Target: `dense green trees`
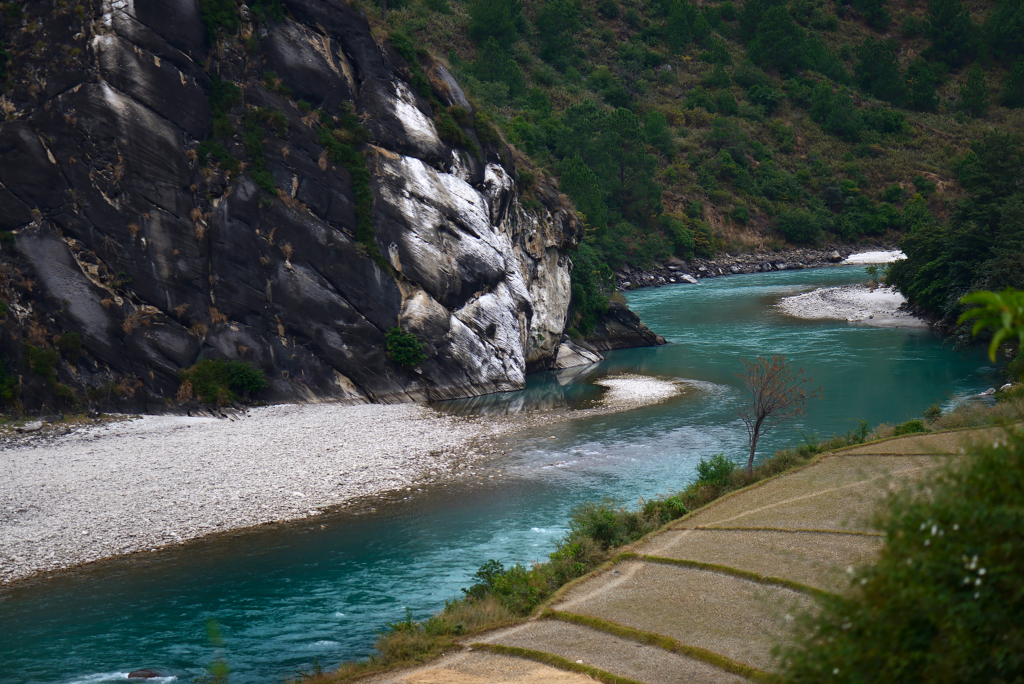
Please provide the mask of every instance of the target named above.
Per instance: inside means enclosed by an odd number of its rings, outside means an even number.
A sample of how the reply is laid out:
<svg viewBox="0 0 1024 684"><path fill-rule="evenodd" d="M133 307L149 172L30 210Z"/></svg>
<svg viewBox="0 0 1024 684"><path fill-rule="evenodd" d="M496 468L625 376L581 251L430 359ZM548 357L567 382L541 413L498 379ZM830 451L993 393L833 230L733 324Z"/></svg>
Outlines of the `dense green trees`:
<svg viewBox="0 0 1024 684"><path fill-rule="evenodd" d="M943 62L956 69L977 52L977 30L970 18L969 10L962 0L928 0L927 33L932 42L928 50L930 57Z"/></svg>
<svg viewBox="0 0 1024 684"><path fill-rule="evenodd" d="M954 170L967 195L957 203L955 211L947 223L939 223L925 211L918 211L915 221L901 246L908 258L892 265L886 281L896 286L913 303L934 314L954 319L960 310L958 299L971 290L1000 290L1010 287L1024 290L1024 189L1024 145L1018 135L991 133L972 144L971 152L957 159Z"/></svg>

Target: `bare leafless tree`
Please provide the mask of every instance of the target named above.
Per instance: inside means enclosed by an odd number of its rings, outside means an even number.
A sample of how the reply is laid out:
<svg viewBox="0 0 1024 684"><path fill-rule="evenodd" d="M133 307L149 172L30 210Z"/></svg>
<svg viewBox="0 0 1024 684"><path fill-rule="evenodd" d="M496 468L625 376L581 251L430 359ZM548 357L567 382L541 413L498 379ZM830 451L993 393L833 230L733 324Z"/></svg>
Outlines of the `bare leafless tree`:
<svg viewBox="0 0 1024 684"><path fill-rule="evenodd" d="M750 394L745 400L732 404L732 409L743 422L748 432L750 450L747 466L747 473L752 475L754 458L758 441L764 434L781 423L806 414L805 404L807 399L821 397L821 389L807 389L814 379L802 378L803 368L794 372L784 355L773 355L770 359L761 357L754 361L741 360L745 371L736 374Z"/></svg>

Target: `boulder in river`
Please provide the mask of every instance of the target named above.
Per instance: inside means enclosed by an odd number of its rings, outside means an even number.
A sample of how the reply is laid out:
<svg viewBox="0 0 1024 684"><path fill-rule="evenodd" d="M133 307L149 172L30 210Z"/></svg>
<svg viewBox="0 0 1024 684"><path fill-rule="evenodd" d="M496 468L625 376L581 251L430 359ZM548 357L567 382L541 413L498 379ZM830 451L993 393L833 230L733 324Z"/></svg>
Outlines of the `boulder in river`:
<svg viewBox="0 0 1024 684"><path fill-rule="evenodd" d="M128 679L150 679L164 677L161 673L152 669L141 669L130 672L127 676Z"/></svg>

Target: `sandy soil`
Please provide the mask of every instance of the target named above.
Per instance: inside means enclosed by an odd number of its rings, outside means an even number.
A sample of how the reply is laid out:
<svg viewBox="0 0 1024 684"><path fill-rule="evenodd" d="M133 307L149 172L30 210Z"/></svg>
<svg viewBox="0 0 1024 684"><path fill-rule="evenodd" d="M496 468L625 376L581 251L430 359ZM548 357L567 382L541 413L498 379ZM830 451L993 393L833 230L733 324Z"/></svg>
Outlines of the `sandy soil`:
<svg viewBox="0 0 1024 684"><path fill-rule="evenodd" d="M822 288L803 294L784 298L776 304L784 313L796 317L810 319L836 319L882 327L928 327L926 322L899 308L907 301L895 288L879 287L872 289L862 285L849 285L840 287Z"/></svg>
<svg viewBox="0 0 1024 684"><path fill-rule="evenodd" d="M421 405L281 405L254 409L232 420L174 416L150 416L89 426L62 434L63 430L45 430L28 437L11 435L0 453L0 583L108 557L159 548L217 532L318 515L322 510L369 496L473 474L489 439L537 424L626 410L663 401L682 390L678 383L641 376L617 376L599 381L609 389L598 407L559 416L524 414L499 418L450 416Z"/></svg>

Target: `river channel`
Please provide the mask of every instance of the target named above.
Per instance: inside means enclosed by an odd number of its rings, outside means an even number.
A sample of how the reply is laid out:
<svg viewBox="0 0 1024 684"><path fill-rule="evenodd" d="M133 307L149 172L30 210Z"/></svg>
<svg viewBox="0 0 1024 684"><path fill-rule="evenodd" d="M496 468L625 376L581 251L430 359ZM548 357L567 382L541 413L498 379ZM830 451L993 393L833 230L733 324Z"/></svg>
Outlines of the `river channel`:
<svg viewBox="0 0 1024 684"><path fill-rule="evenodd" d="M513 434L494 468L504 468L502 477L459 487L427 489L380 503L373 512L329 514L315 520L205 541L146 555L146 560L114 560L37 583L0 590L0 684L123 681L131 668L152 667L189 682L216 658L228 662L233 683L282 682L315 661L325 667L367 654L381 625L402 619L408 606L417 620L429 616L467 585L475 569L488 559L528 563L545 558L564 531L572 507L612 496L629 503L686 486L699 459L721 452L740 460L746 444L745 431L724 402L736 394L739 359L781 352L823 388L824 399L810 403L806 416L767 435L762 453L799 443L805 436L824 436L856 429L856 418L876 423L917 417L931 403L946 404L992 385L993 372L981 350L954 351L929 329L887 329L838 321L793 319L772 308L780 297L817 288L867 280L862 267L840 267L705 280L699 285L678 285L628 292L629 305L672 344L663 347L610 352L603 363L574 374L539 373L530 377L525 391L446 403L439 409L461 413L590 407L603 391L591 383L603 375L625 372L687 380L686 392L662 404L617 414L577 419ZM207 625L215 621L222 639L211 640Z"/></svg>

